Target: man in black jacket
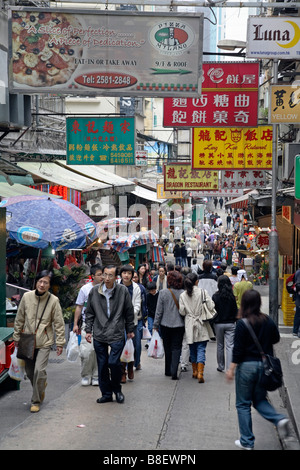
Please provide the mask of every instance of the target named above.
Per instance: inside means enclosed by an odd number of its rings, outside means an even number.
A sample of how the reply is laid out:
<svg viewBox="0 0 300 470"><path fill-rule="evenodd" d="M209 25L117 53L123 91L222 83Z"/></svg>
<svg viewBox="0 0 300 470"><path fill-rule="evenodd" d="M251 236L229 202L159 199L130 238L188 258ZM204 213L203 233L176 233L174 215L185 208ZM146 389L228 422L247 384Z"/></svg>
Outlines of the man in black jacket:
<svg viewBox="0 0 300 470"><path fill-rule="evenodd" d="M86 341L91 342L93 332L94 347L97 357L99 380L99 386L102 393L102 397L97 399L97 403L113 402L112 396L115 392L117 403L124 403L124 396L121 390L121 382L122 370L120 358L125 342L125 330L129 339L134 337L134 312L133 307L128 289L124 285L117 283L117 268L114 266L105 266L103 272L104 281L99 286L95 286L90 292L86 311Z"/></svg>

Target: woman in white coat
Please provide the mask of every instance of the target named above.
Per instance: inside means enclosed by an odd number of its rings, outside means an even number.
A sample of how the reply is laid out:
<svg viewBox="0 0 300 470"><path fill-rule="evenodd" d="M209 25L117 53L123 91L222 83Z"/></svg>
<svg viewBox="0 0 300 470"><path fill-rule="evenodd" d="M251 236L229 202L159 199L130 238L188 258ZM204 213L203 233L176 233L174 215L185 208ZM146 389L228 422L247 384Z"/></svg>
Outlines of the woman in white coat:
<svg viewBox="0 0 300 470"><path fill-rule="evenodd" d="M203 301L205 301L209 310L213 310L214 306L214 303L206 291L198 287L198 279L197 275L193 273L189 273L185 278L184 285L185 291L180 295L179 302L179 311L181 315L185 317L185 325L186 339L190 349L190 354L193 371L193 378L197 378L199 383L204 383L204 369L206 358L206 351L207 343L211 337L215 337L208 321L202 321L205 317L203 309Z"/></svg>

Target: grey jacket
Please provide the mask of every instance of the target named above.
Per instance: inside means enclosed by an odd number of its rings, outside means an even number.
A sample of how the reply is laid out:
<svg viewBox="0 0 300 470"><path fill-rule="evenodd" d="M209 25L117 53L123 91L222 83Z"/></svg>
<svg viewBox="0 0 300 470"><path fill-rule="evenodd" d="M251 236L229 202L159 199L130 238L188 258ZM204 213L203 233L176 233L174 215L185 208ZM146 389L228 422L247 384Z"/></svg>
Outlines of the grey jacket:
<svg viewBox="0 0 300 470"><path fill-rule="evenodd" d="M98 341L110 344L111 343L123 340L125 337L125 332L130 333L134 331L134 310L128 289L124 285L116 283L114 287L109 301L110 305L110 317L108 317L107 308L107 302L106 297L103 292L103 283L96 286L90 292L85 313L86 317L86 333L90 333L93 332L93 338Z"/></svg>
<svg viewBox="0 0 300 470"><path fill-rule="evenodd" d="M157 329L160 325L172 328L179 327L184 327L184 321L173 299L173 297L169 289L162 289L159 293L154 322L153 327ZM185 291L182 289L172 289L172 293L173 292L179 304L179 298L180 294Z"/></svg>

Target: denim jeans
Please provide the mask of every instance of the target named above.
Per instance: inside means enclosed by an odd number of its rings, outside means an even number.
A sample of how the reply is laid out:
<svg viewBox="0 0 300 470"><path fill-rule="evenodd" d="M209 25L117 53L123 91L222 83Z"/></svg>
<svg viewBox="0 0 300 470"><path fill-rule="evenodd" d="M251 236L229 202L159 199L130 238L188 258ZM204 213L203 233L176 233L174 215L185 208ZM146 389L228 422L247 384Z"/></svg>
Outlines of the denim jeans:
<svg viewBox="0 0 300 470"><path fill-rule="evenodd" d="M191 344L189 344L191 362L194 363L201 363L205 364L206 358L206 352L207 342L209 341L203 341L199 342L195 342Z"/></svg>
<svg viewBox="0 0 300 470"><path fill-rule="evenodd" d="M152 337L152 332L153 328L154 318L153 318L149 316L148 315L147 322L149 331Z"/></svg>
<svg viewBox="0 0 300 470"><path fill-rule="evenodd" d="M99 342L94 339L94 348L97 356L98 370L98 375L99 387L102 393L102 395L109 399L112 395L112 393L117 393L121 391L121 383L122 369L121 365L120 358L125 342L124 340L108 344ZM110 346L110 352L108 351Z"/></svg>
<svg viewBox="0 0 300 470"><path fill-rule="evenodd" d="M277 425L280 420L286 418L285 416L276 412L276 411L267 399L267 392L260 384L260 379L263 372L263 364L259 361L251 361L238 364L236 371L236 404L240 433L240 441L243 446L253 448L255 437L252 430L251 403L261 416L276 425Z"/></svg>
<svg viewBox="0 0 300 470"><path fill-rule="evenodd" d="M136 327L135 328L135 335L133 339L133 341L135 349L134 356L135 359L134 364L136 368L140 363L141 357L141 347L142 349L141 342L143 334L143 322L142 320L138 320L138 323Z"/></svg>

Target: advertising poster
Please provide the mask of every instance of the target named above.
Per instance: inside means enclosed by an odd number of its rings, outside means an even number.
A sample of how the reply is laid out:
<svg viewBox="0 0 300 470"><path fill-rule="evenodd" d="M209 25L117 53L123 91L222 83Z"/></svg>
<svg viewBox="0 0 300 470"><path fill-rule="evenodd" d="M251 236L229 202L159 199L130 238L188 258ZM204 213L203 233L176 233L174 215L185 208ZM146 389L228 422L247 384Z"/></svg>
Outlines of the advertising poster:
<svg viewBox="0 0 300 470"><path fill-rule="evenodd" d="M134 11L89 10L35 9L17 7L10 10L9 34L10 38L10 65L9 69L10 89L16 92L37 93L64 93L80 95L133 96L199 96L201 85L203 14L158 13Z"/></svg>

